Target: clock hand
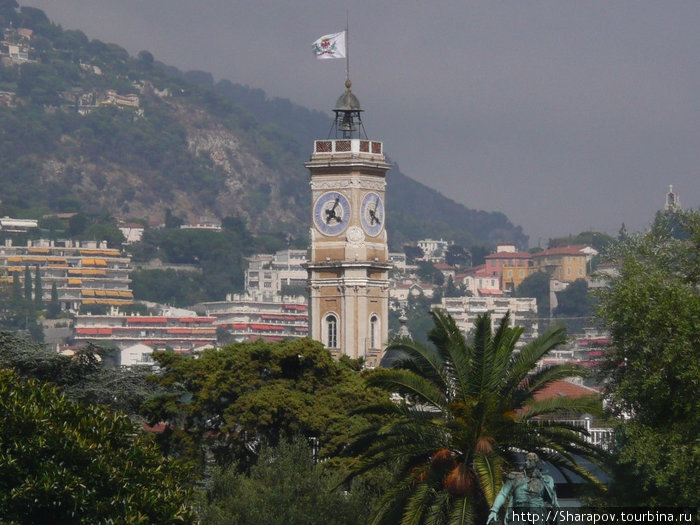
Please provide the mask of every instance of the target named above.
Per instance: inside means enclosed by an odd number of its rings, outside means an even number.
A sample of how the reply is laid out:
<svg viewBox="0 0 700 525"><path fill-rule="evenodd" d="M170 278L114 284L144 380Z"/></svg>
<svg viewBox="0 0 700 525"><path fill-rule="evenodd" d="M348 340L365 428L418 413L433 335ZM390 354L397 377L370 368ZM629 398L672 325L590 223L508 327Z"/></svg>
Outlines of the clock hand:
<svg viewBox="0 0 700 525"><path fill-rule="evenodd" d="M325 210L326 216L326 223L329 224L331 220L331 219L335 219L338 223L342 222L342 218L337 215L335 209L336 211L337 205L338 207L340 196L336 197L336 198L332 208L330 209Z"/></svg>
<svg viewBox="0 0 700 525"><path fill-rule="evenodd" d="M380 224L380 221L376 214L379 200L378 196L374 204L374 208L370 210L369 211L370 216L372 225L376 224Z"/></svg>

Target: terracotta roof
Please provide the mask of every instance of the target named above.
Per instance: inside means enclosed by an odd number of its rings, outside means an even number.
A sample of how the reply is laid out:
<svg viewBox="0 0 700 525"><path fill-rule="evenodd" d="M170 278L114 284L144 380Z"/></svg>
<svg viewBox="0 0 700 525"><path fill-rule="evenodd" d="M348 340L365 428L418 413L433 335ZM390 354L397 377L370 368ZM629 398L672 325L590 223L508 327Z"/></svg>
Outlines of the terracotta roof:
<svg viewBox="0 0 700 525"><path fill-rule="evenodd" d="M539 401L559 397L577 398L588 395L601 394L596 389L576 384L565 380L553 382L535 395L535 400Z"/></svg>
<svg viewBox="0 0 700 525"><path fill-rule="evenodd" d="M539 257L551 255L574 255L583 256L587 255L581 251L587 246L580 244L578 245L574 245L562 247L554 248L537 252L533 257Z"/></svg>
<svg viewBox="0 0 700 525"><path fill-rule="evenodd" d="M529 253L525 252L501 252L492 254L486 256L485 259L529 259L533 257L533 255Z"/></svg>

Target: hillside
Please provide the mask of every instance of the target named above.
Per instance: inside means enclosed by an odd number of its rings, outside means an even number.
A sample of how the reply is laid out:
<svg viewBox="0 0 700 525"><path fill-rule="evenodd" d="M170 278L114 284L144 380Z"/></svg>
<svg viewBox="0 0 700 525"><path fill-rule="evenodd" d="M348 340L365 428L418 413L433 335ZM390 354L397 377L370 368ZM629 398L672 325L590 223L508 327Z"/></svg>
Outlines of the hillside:
<svg viewBox="0 0 700 525"><path fill-rule="evenodd" d="M49 21L42 10L20 7L12 0L0 0L0 28L4 29L0 75L0 215L41 217L44 213L79 211L142 220L150 224L162 224L167 211L188 221L234 217L244 220L252 233L283 233L302 243L308 232L309 208L308 175L304 166L313 140L327 135L331 116L308 110L283 99L268 99L264 92L224 80L214 83L209 73L197 72L184 73L156 61L146 50L133 57L117 45L88 39L82 32L65 30ZM402 174L396 167L388 175L388 198L393 211L387 216L391 248L396 249L404 242L424 237L448 237L472 248L506 240L525 246L528 238L501 213L470 210Z"/></svg>

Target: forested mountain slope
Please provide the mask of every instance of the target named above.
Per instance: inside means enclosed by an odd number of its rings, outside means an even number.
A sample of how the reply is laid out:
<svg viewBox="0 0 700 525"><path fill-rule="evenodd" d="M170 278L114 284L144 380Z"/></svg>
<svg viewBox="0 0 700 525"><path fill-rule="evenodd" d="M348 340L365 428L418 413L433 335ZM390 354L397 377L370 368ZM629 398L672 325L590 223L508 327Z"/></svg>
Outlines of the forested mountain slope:
<svg viewBox="0 0 700 525"><path fill-rule="evenodd" d="M224 80L214 83L210 74L199 72L184 73L156 61L146 50L133 57L117 45L88 39L81 31L63 30L37 9L18 6L14 0L0 0L0 27L3 31L3 59L0 71L0 215L39 217L46 213L78 211L162 223L167 210L188 221L234 217L243 218L253 234L282 232L301 241L307 235L309 218L308 174L302 163L308 159L313 139L326 137L331 115L308 110L283 99L269 99L264 92ZM522 246L528 242L521 229L512 225L504 214L469 210L393 169L389 174L388 201L392 203L387 225L393 250L405 241L426 237L446 237L468 246L511 240ZM28 59L9 56L10 45L26 50Z"/></svg>

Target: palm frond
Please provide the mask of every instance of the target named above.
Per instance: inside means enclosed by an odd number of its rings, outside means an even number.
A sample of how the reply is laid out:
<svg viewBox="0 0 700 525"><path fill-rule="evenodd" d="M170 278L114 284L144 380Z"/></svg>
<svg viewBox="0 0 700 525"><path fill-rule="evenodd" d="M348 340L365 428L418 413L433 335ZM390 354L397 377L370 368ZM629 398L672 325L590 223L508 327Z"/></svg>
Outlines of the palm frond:
<svg viewBox="0 0 700 525"><path fill-rule="evenodd" d="M503 462L496 454L492 454L476 453L473 461L474 469L478 478L480 487L488 505L492 505L498 492L502 485L501 467Z"/></svg>
<svg viewBox="0 0 700 525"><path fill-rule="evenodd" d="M381 500L378 508L370 523L372 525L379 525L383 523L397 523L404 504L411 492L411 485L409 480L404 479L393 484L390 487L384 494Z"/></svg>
<svg viewBox="0 0 700 525"><path fill-rule="evenodd" d="M468 372L469 382L469 390L464 392L466 396L479 396L485 391L484 387L487 382L490 375L493 356L491 351L492 349L492 339L491 318L489 314L485 314L477 316L474 324L474 334L471 346L471 357L470 368Z"/></svg>
<svg viewBox="0 0 700 525"><path fill-rule="evenodd" d="M566 341L565 328L553 328L533 340L526 345L516 354L512 355L506 368L504 380L504 386L501 390L501 396L509 397L533 369L535 369L538 361L554 348Z"/></svg>
<svg viewBox="0 0 700 525"><path fill-rule="evenodd" d="M597 415L602 413L602 403L599 395L595 394L576 398L561 397L529 402L524 408L526 408L521 415L521 420L526 421L530 421L536 418L546 417L553 418L568 416L572 417L576 415L586 414Z"/></svg>
<svg viewBox="0 0 700 525"><path fill-rule="evenodd" d="M469 372L472 358L470 349L461 331L452 317L446 312L434 309L431 313L435 325L431 330L428 337L442 355L446 366L450 374L450 380L447 385L449 398L458 395L464 396L469 390Z"/></svg>
<svg viewBox="0 0 700 525"><path fill-rule="evenodd" d="M524 331L522 327L509 328L509 316L502 318L499 328L494 336L492 345L493 361L490 380L488 384L488 388L493 391L502 383L509 361L515 350L516 345L521 336Z"/></svg>
<svg viewBox="0 0 700 525"><path fill-rule="evenodd" d="M381 388L390 392L395 392L405 395L414 396L422 402L428 403L438 408L445 406L445 392L431 381L410 370L391 369L376 369L366 380L367 385Z"/></svg>
<svg viewBox="0 0 700 525"><path fill-rule="evenodd" d="M423 482L418 484L406 503L404 513L402 518L401 525L420 525L423 521L425 515L432 505L436 492L429 482Z"/></svg>
<svg viewBox="0 0 700 525"><path fill-rule="evenodd" d="M405 357L399 358L392 364L392 368L408 369L420 374L430 379L439 384L444 380L444 356L435 348L424 345L420 342L405 338L396 340L389 344L386 351L395 350L405 354Z"/></svg>
<svg viewBox="0 0 700 525"><path fill-rule="evenodd" d="M446 491L439 491L435 496L432 504L425 517L425 523L432 525L448 525L448 516L450 509L451 498L449 493Z"/></svg>
<svg viewBox="0 0 700 525"><path fill-rule="evenodd" d="M584 377L589 374L584 368L578 365L554 365L550 366L545 366L529 374L525 380L521 382L518 388L522 391L532 396L552 383L574 377Z"/></svg>
<svg viewBox="0 0 700 525"><path fill-rule="evenodd" d="M475 516L474 506L469 497L465 495L464 497L460 497L453 500L452 509L449 519L449 525L473 525Z"/></svg>

